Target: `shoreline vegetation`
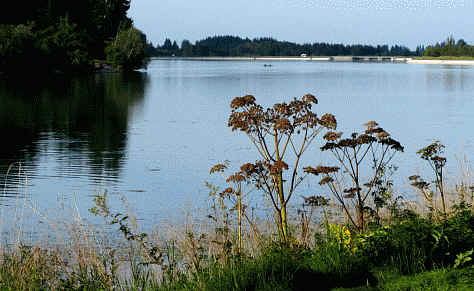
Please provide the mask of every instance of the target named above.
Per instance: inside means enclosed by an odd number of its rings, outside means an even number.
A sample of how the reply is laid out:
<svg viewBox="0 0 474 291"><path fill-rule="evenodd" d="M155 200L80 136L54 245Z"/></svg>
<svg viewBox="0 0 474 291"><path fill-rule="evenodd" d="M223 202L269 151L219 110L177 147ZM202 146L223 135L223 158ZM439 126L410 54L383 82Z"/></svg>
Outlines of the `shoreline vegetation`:
<svg viewBox="0 0 474 291"><path fill-rule="evenodd" d="M28 240L22 224L26 206L19 201L16 216L0 216L0 225L10 222L16 225L0 236L0 290L313 290L316 285L321 290L472 290L474 283L474 173L467 162L459 165L461 173L456 177L447 177L445 148L438 140L422 148L417 153L431 171L425 178L415 174L407 178L417 198L407 201L392 182L398 170L392 163L394 157L404 152L403 145L374 121L367 122L359 133L348 135L337 131L338 123L333 114L316 114L318 99L308 94L289 103L279 103L264 109L251 94L233 99L227 125L231 131L245 132L261 159L238 166L225 162L212 166L209 172L209 204L202 216L191 215L181 222L157 225L150 231L143 231L124 196L120 208L116 195L96 194L90 214L104 221L104 225L92 224L76 205L62 206L57 215L51 210L41 210L31 205L30 210L43 221L45 240ZM322 192L304 199L302 204L294 204L298 185L306 179L318 179ZM305 150L318 151L335 157L331 166L305 160ZM263 195L273 211L265 214L256 214L249 195ZM322 139L324 146L318 149L311 146L314 139Z"/></svg>

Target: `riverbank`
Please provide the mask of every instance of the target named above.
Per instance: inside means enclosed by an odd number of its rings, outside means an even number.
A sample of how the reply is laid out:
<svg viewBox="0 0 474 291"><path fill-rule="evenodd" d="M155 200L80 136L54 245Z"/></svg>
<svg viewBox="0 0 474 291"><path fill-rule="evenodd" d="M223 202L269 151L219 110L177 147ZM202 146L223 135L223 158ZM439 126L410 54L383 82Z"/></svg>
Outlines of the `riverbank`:
<svg viewBox="0 0 474 291"><path fill-rule="evenodd" d="M280 242L277 228L272 217L257 218L248 213L242 226L243 246L238 245L235 213L231 209L217 206L219 198L214 197L211 203L210 214L199 220L189 220L168 225L159 224L149 233L141 233L137 220L126 201L120 210L108 208L118 197L107 198L105 194L94 197L95 206L88 211L106 220L108 227L101 227L89 222L73 207L66 205L56 211L70 214L68 219L53 215L54 210L44 214L44 223L36 230L58 231L43 242L32 242L24 238L23 228L12 230L13 243L0 245L0 290L313 290L310 286L318 286L319 290L471 290L474 285L474 267L469 259L472 255L473 213L466 204L460 204L445 217L428 215L423 217L398 203L393 210L393 218L386 217L363 232L356 231L334 216L338 209L330 204L303 207L301 217L295 217L291 224L292 240L287 244ZM316 213L325 213L320 218Z"/></svg>

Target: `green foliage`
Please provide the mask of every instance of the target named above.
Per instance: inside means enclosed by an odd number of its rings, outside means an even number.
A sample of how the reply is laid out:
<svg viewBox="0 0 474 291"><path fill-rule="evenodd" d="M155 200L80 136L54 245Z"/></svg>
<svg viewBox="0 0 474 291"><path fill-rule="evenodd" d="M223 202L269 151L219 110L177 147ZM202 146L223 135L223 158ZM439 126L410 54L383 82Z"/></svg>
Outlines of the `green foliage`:
<svg viewBox="0 0 474 291"><path fill-rule="evenodd" d="M451 217L439 223L412 215L403 220L398 224L388 227L376 228L360 235L356 241L357 252L362 256L370 257L370 262L377 266L388 264L393 264L401 274L412 274L436 267L448 266L452 266L460 255L470 250L474 244L474 216L468 209L455 214Z"/></svg>
<svg viewBox="0 0 474 291"><path fill-rule="evenodd" d="M472 257L471 257L474 251L474 249L471 249L471 250L461 253L456 256L456 259L453 267L456 268L458 268L471 261L472 261Z"/></svg>
<svg viewBox="0 0 474 291"><path fill-rule="evenodd" d="M106 53L107 61L111 63L114 67L125 70L134 70L143 67L145 56L146 38L142 32L135 28L130 28L119 32L117 36L106 48Z"/></svg>
<svg viewBox="0 0 474 291"><path fill-rule="evenodd" d="M38 46L45 57L49 58L49 65L55 68L62 68L68 71L80 69L90 66L90 61L88 55L87 48L85 44L85 35L78 29L78 25L70 22L68 16L59 18L59 22L54 27L50 27L45 30L39 32Z"/></svg>
<svg viewBox="0 0 474 291"><path fill-rule="evenodd" d="M34 35L32 31L33 24L24 25L23 23L18 25L0 25L0 71L11 70L18 66L22 66L22 64L27 64L29 58L25 59L25 56L30 55L34 48Z"/></svg>
<svg viewBox="0 0 474 291"><path fill-rule="evenodd" d="M434 45L426 47L425 53L424 55L428 57L452 56L458 57L462 56L467 57L474 57L474 46L467 44L463 39L459 39L456 43L451 35L447 40L441 43L438 43Z"/></svg>

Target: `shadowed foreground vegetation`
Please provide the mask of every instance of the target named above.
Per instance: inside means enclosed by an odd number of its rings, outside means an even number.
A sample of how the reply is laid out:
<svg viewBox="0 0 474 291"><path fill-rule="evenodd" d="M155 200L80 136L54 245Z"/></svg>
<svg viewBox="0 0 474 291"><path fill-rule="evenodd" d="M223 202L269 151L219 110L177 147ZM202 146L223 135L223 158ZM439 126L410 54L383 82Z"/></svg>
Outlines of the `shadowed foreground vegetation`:
<svg viewBox="0 0 474 291"><path fill-rule="evenodd" d="M209 183L209 209L201 220L195 218L185 222L182 229L175 224L170 228L161 225L146 234L141 231L124 201L124 212L112 209L107 192L94 198L95 205L89 211L106 222L109 231L117 231L118 236L87 222L76 212L69 221L45 219L56 230L61 229L62 240L48 240L44 243L30 243L18 238L2 246L0 257L0 290L297 290L472 290L474 286L474 267L472 258L474 249L474 188L471 170L466 170L457 182L450 186L445 171L444 145L436 141L416 152L432 171L432 177L411 176L407 177L419 197L418 201L407 201L394 191L392 176L395 170L390 161L405 148L374 121L366 122L364 131L346 136L336 131L337 121L332 114L317 115L313 110L318 101L312 94L267 108L258 105L254 97L249 95L233 99L228 126L245 133L261 156L261 160L243 164L237 172L226 173L232 168L228 161L211 168L210 174L222 174L228 186L222 190ZM321 134L325 144L320 150L332 152L334 165L328 166L317 165L307 166L303 155ZM302 180L319 176L320 190L330 194L305 197L302 205L288 203ZM247 204L248 196L263 192L274 213L264 215Z"/></svg>

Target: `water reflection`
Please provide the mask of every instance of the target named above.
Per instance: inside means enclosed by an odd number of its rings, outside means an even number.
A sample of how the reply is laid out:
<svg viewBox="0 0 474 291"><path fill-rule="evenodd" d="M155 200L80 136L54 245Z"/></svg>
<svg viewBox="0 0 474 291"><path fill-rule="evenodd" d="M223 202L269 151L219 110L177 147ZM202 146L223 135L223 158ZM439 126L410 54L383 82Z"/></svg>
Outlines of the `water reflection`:
<svg viewBox="0 0 474 291"><path fill-rule="evenodd" d="M464 90L466 81L466 70L469 70L470 68L463 66L450 66L446 65L448 66L443 66L441 71L439 67L436 68L432 68L428 66L425 75L426 82L428 86L437 88L442 87L445 91L449 91L451 92L459 89Z"/></svg>
<svg viewBox="0 0 474 291"><path fill-rule="evenodd" d="M98 74L86 77L38 79L0 79L0 129L2 133L2 140L0 148L0 178L3 195L9 197L21 195L21 191L16 190L19 183L25 183L25 176L17 173L25 173L33 184L35 180L65 177L71 178L87 176L90 181L117 180L120 174L126 153L128 124L136 107L142 106L145 92L148 82L147 75L143 73L132 74ZM54 168L48 172L48 167Z"/></svg>

